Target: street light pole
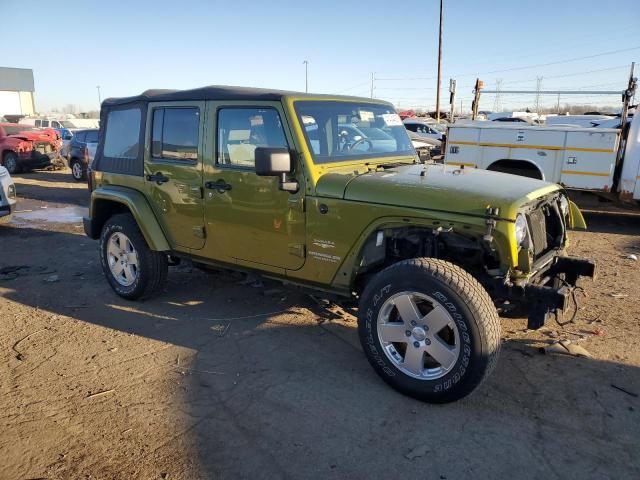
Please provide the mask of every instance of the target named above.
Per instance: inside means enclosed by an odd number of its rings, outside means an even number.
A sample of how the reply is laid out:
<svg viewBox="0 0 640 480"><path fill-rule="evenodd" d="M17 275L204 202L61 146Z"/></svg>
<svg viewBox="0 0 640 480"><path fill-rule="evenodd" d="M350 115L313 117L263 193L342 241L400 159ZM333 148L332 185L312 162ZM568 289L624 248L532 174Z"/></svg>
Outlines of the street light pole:
<svg viewBox="0 0 640 480"><path fill-rule="evenodd" d="M308 66L309 62L308 60L304 60L303 63L305 66L305 93L308 93Z"/></svg>
<svg viewBox="0 0 640 480"><path fill-rule="evenodd" d="M95 87L97 88L99 103L99 108L101 105L101 97L100 86L98 85Z"/></svg>
<svg viewBox="0 0 640 480"><path fill-rule="evenodd" d="M442 37L443 15L443 0L440 0L440 7L439 30L438 57L437 76L437 87L436 110L436 121L440 122L440 100L441 78L441 70L442 48Z"/></svg>

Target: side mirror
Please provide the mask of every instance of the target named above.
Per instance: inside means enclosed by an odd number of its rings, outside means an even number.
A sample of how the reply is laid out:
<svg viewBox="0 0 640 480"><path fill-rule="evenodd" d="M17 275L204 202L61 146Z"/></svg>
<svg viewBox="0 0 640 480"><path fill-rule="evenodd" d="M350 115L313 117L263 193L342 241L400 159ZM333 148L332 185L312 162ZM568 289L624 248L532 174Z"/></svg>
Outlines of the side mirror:
<svg viewBox="0 0 640 480"><path fill-rule="evenodd" d="M255 150L255 171L258 176L276 176L280 177L280 190L287 191L294 193L298 191L298 183L295 181L288 181L287 176L293 169L293 163L290 152L287 148L264 147L257 147Z"/></svg>

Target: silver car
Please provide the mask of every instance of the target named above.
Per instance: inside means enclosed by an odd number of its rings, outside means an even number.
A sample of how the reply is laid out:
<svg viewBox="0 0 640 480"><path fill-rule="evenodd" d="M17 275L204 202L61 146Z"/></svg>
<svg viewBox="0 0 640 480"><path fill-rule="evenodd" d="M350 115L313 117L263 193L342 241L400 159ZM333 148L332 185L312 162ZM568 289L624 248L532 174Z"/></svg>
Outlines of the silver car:
<svg viewBox="0 0 640 480"><path fill-rule="evenodd" d="M10 218L15 208L16 200L16 192L15 185L8 172L4 167L0 166L0 223L7 222Z"/></svg>

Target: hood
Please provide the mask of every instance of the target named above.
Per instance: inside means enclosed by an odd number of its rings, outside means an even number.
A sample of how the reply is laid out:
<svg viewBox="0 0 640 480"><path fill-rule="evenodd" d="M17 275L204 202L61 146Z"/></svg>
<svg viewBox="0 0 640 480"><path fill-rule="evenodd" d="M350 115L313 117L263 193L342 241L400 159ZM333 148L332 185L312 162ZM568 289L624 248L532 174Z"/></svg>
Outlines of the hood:
<svg viewBox="0 0 640 480"><path fill-rule="evenodd" d="M42 133L30 132L25 131L15 134L7 135L13 138L18 138L22 140L37 141L48 141L49 137Z"/></svg>
<svg viewBox="0 0 640 480"><path fill-rule="evenodd" d="M534 199L562 188L558 185L534 179L473 168L462 168L444 165L417 165L398 166L384 171L374 171L359 175L351 174L329 173L320 178L316 189L319 196L339 197L349 200L457 213L484 217L488 206L500 208L499 218L514 220L520 206Z"/></svg>

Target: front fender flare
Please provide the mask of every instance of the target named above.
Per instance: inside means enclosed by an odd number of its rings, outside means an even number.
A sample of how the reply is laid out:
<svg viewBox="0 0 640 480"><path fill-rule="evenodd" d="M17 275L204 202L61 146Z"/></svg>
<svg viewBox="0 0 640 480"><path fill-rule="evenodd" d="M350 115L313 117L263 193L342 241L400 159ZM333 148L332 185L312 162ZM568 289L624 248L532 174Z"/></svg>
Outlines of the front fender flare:
<svg viewBox="0 0 640 480"><path fill-rule="evenodd" d="M571 228L575 229L586 230L587 226L584 218L580 210L577 205L573 202L569 200L569 224Z"/></svg>
<svg viewBox="0 0 640 480"><path fill-rule="evenodd" d="M172 249L149 203L144 195L137 190L125 187L108 186L98 188L92 192L89 217L85 223L92 225L84 229L91 238L98 238L106 219L100 219L103 214L99 211L101 201L114 202L125 206L132 214L150 249L156 251L168 251Z"/></svg>

